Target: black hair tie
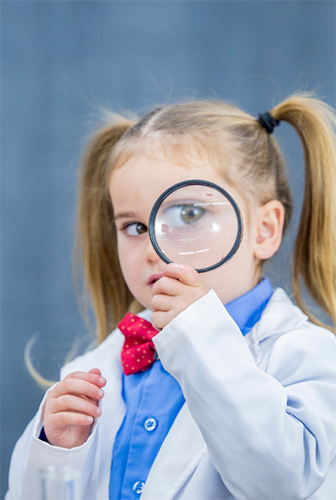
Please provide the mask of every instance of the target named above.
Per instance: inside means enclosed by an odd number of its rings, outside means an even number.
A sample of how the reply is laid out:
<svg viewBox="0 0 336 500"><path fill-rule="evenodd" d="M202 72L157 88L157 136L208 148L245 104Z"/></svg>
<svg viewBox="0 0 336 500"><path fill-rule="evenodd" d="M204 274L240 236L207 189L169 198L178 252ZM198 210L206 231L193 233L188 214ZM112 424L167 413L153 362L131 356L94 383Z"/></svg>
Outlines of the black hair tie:
<svg viewBox="0 0 336 500"><path fill-rule="evenodd" d="M262 127L265 128L268 133L272 135L274 128L280 124L280 121L275 119L268 111L264 113L258 115L258 120L257 120Z"/></svg>

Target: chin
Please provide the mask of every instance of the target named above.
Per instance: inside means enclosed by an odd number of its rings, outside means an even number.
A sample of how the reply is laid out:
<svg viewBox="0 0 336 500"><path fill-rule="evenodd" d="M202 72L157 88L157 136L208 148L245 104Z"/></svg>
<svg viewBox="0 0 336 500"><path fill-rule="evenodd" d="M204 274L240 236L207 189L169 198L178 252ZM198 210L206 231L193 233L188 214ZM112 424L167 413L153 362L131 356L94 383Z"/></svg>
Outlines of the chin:
<svg viewBox="0 0 336 500"><path fill-rule="evenodd" d="M145 309L150 309L151 311L151 297L149 298L150 299L139 296L139 294L134 293L131 291L132 294L135 300L133 301L132 306L132 311L134 314L138 314L137 313L133 311L133 302L135 306L138 310L136 311L139 312Z"/></svg>

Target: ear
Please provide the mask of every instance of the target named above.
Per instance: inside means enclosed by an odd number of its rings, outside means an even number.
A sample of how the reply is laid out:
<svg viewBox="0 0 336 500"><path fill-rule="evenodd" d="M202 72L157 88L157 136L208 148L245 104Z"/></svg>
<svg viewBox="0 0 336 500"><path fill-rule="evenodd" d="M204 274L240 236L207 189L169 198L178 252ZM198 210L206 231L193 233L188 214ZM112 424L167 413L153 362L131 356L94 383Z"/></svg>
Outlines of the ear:
<svg viewBox="0 0 336 500"><path fill-rule="evenodd" d="M277 200L273 200L257 208L257 224L254 245L254 253L255 257L261 260L265 260L271 258L276 252L280 246L282 239L282 235L284 220L284 215L285 211L281 202Z"/></svg>

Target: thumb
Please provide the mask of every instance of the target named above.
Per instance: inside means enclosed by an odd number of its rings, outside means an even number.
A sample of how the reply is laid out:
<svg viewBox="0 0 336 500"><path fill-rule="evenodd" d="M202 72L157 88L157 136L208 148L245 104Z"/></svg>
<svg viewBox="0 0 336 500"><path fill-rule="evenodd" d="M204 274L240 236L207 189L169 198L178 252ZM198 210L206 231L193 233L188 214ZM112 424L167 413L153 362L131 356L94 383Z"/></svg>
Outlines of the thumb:
<svg viewBox="0 0 336 500"><path fill-rule="evenodd" d="M99 369L95 368L94 368L90 370L89 369L89 373L95 374L101 376L101 371Z"/></svg>

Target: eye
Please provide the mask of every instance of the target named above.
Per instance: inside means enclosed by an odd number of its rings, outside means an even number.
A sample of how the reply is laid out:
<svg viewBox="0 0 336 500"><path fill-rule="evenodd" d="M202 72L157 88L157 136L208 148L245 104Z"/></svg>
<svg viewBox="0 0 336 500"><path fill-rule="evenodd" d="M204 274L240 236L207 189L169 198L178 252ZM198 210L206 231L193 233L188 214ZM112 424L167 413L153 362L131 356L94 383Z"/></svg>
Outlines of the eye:
<svg viewBox="0 0 336 500"><path fill-rule="evenodd" d="M133 223L124 227L123 230L130 236L138 236L147 232L147 228L144 224L140 223Z"/></svg>
<svg viewBox="0 0 336 500"><path fill-rule="evenodd" d="M197 221L197 220L201 218L205 211L203 208L190 205L191 206L186 206L182 207L181 213L181 217L183 221L187 224L190 224Z"/></svg>
<svg viewBox="0 0 336 500"><path fill-rule="evenodd" d="M207 211L201 207L191 204L189 205L177 205L169 207L165 210L165 214L166 222L171 226L176 227L180 227L184 225L188 225L197 222L204 214Z"/></svg>

